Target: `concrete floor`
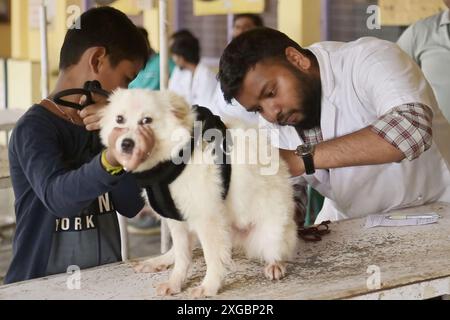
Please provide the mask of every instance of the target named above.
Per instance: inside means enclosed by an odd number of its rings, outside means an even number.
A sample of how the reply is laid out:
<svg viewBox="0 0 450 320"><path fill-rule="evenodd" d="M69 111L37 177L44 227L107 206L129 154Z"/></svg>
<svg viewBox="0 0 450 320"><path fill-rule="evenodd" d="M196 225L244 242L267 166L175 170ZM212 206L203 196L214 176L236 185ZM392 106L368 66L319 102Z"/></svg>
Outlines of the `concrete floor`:
<svg viewBox="0 0 450 320"><path fill-rule="evenodd" d="M160 252L160 238L159 234L153 235L137 235L129 233L129 239L130 247L129 249L130 259L145 257L156 255ZM0 230L0 285L2 284L12 258L12 246L13 230L9 229L4 231ZM11 219L14 215L14 198L12 190L0 190L0 222L2 221Z"/></svg>

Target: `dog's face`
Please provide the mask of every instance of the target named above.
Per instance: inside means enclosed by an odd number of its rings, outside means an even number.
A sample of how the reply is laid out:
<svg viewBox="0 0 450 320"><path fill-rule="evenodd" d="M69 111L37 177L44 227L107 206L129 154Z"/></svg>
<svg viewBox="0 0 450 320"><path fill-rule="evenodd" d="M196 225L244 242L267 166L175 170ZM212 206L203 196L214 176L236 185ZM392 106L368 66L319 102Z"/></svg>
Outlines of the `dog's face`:
<svg viewBox="0 0 450 320"><path fill-rule="evenodd" d="M112 94L109 100L109 103L102 113L101 128L100 136L104 145L108 145L108 137L115 128L125 129L123 134L117 139L115 147L117 151L123 154L131 155L139 140L137 137L138 127L143 126L148 127L152 130L155 141L155 145L149 158L134 171L138 172L148 170L152 168L161 162L169 160L179 150L190 141L192 129L195 117L194 113L191 108L184 99L169 91L153 91L141 89L135 89L129 90L119 89Z"/></svg>

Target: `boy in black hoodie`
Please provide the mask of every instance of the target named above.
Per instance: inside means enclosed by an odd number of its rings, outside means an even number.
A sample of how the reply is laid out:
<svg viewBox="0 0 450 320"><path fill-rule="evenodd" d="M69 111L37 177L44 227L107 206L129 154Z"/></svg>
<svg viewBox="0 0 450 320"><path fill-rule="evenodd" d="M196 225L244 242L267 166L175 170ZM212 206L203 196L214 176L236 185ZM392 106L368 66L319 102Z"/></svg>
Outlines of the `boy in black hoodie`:
<svg viewBox="0 0 450 320"><path fill-rule="evenodd" d="M106 98L94 94L95 103L79 111L54 102L54 94L67 89L83 87L86 81L98 80L105 90L111 91L119 87L126 88L144 66L148 57L148 47L144 38L134 24L121 12L109 7L102 7L87 11L80 17L79 28L70 29L65 38L60 57L60 73L55 89L49 97L30 108L17 124L12 136L9 150L10 168L15 197L15 208L17 227L13 245L13 260L5 279L5 284L66 272L69 266L75 265L82 269L120 261L121 257L120 235L116 212L129 217L135 216L143 207L143 202L139 195L139 190L134 179L124 168L134 169L142 162L153 147L153 139L150 131L142 128L141 137L145 143L130 156L117 153L113 147L121 129L116 129L110 137L109 147L102 151L101 146L92 145L92 132L98 130L99 112L106 102ZM78 94L67 98L68 102L79 103L85 99Z"/></svg>

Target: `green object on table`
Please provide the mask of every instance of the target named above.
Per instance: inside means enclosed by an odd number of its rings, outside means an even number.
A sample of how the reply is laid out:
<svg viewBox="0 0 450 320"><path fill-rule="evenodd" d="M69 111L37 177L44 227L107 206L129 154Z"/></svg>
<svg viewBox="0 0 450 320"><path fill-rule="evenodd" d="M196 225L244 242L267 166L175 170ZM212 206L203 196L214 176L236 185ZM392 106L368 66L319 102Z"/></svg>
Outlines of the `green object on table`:
<svg viewBox="0 0 450 320"><path fill-rule="evenodd" d="M306 210L305 222L305 226L309 226L313 224L318 214L322 208L323 207L324 197L309 185L307 187L307 198L308 200Z"/></svg>

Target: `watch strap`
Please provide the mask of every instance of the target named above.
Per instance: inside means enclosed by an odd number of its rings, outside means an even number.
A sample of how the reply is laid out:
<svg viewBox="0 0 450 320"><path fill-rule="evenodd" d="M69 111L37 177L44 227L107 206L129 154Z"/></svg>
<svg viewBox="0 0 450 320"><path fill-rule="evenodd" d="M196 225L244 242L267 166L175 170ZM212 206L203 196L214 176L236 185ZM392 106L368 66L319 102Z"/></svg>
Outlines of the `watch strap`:
<svg viewBox="0 0 450 320"><path fill-rule="evenodd" d="M315 173L315 169L314 165L313 156L312 154L305 154L307 155L302 155L303 163L304 161L305 173L308 175L314 174Z"/></svg>

